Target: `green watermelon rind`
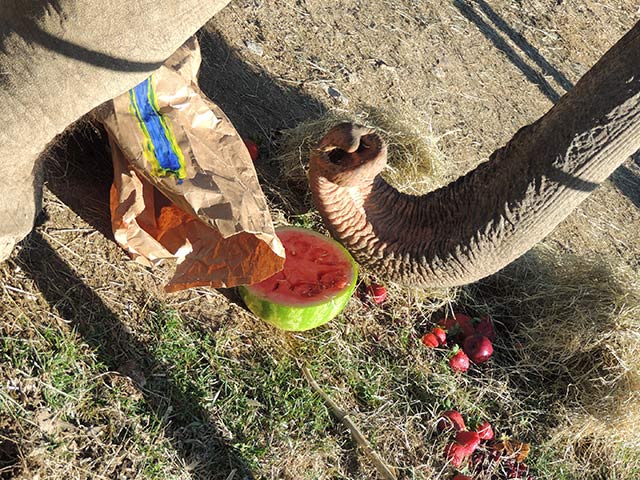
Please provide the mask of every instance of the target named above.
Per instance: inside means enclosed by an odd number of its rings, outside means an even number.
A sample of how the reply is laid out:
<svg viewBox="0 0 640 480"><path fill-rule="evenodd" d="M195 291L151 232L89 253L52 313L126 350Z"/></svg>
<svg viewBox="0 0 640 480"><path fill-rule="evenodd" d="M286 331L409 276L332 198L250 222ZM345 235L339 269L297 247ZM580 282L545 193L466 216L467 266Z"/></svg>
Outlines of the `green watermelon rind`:
<svg viewBox="0 0 640 480"><path fill-rule="evenodd" d="M251 286L238 286L238 292L249 310L263 320L278 328L288 331L303 331L312 329L327 323L340 314L345 308L357 285L358 268L357 264L349 252L335 240L311 230L297 227L284 227L276 230L279 231L293 230L313 236L334 245L340 250L351 265L352 275L349 282L345 287L330 298L315 300L303 305L297 303L275 302L264 295L253 290Z"/></svg>

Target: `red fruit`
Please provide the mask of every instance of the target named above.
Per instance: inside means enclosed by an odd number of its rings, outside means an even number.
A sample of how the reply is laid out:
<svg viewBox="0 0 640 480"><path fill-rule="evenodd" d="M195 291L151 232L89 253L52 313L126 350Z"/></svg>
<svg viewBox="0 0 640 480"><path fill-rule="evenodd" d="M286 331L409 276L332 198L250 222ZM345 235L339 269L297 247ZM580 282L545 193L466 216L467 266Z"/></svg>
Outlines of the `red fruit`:
<svg viewBox="0 0 640 480"><path fill-rule="evenodd" d="M480 438L476 432L464 431L459 431L456 435L456 441L448 444L445 449L445 454L448 460L456 467L460 467L465 460L470 456L478 446L480 442Z"/></svg>
<svg viewBox="0 0 640 480"><path fill-rule="evenodd" d="M439 346L439 342L436 336L432 333L428 333L422 336L422 344L426 347L431 348L435 348Z"/></svg>
<svg viewBox="0 0 640 480"><path fill-rule="evenodd" d="M489 315L484 315L480 317L480 322L476 325L475 329L475 333L483 335L493 342L496 338L496 334L494 325L492 320Z"/></svg>
<svg viewBox="0 0 640 480"><path fill-rule="evenodd" d="M453 480L473 480L472 478L466 475L458 474L453 477Z"/></svg>
<svg viewBox="0 0 640 480"><path fill-rule="evenodd" d="M475 330L473 326L471 317L465 314L459 313L454 313L453 317L444 319L439 322L439 325L447 331L448 336L455 336L459 335L464 338L475 333Z"/></svg>
<svg viewBox="0 0 640 480"><path fill-rule="evenodd" d="M245 139L244 143L246 147L249 152L251 158L254 162L258 159L259 155L259 149L256 143L251 140Z"/></svg>
<svg viewBox="0 0 640 480"><path fill-rule="evenodd" d="M434 327L431 332L437 339L440 346L446 344L446 333L442 328L438 327Z"/></svg>
<svg viewBox="0 0 640 480"><path fill-rule="evenodd" d="M463 446L455 442L447 444L445 451L445 455L454 467L460 467L464 461L468 456Z"/></svg>
<svg viewBox="0 0 640 480"><path fill-rule="evenodd" d="M457 372L466 372L469 368L470 364L469 359L465 352L460 349L457 353L450 358L449 363L452 369Z"/></svg>
<svg viewBox="0 0 640 480"><path fill-rule="evenodd" d="M367 293L373 302L378 305L382 303L386 300L387 296L387 292L386 288L382 285L376 284L372 284L367 287Z"/></svg>
<svg viewBox="0 0 640 480"><path fill-rule="evenodd" d="M474 363L478 364L483 363L490 359L493 353L493 349L491 341L485 336L479 334L475 334L464 339L463 350Z"/></svg>
<svg viewBox="0 0 640 480"><path fill-rule="evenodd" d="M491 426L489 422L484 422L476 430L481 440L492 440L494 437L494 433Z"/></svg>
<svg viewBox="0 0 640 480"><path fill-rule="evenodd" d="M456 435L455 441L463 447L467 456L471 455L480 444L480 438L477 432L471 431L459 431Z"/></svg>
<svg viewBox="0 0 640 480"><path fill-rule="evenodd" d="M462 416L459 412L454 410L442 412L441 416L436 425L438 432L441 432L447 429L452 428L457 431L461 431L466 429L465 423Z"/></svg>

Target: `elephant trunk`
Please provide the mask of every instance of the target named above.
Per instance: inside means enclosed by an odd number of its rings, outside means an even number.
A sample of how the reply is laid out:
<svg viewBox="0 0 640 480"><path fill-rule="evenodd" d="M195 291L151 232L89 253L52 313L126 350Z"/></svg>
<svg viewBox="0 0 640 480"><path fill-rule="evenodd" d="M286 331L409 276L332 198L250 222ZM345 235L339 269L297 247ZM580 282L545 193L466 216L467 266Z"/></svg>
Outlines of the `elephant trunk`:
<svg viewBox="0 0 640 480"><path fill-rule="evenodd" d="M613 47L551 110L535 123L520 130L511 141L474 170L451 184L423 196L401 194L379 176L386 162L386 145L376 133L362 126L342 124L331 130L311 153L309 176L314 201L331 232L363 263L372 266L374 270L406 284L440 286L453 286L469 283L494 273L524 253L549 233L626 159L640 148L640 22Z"/></svg>

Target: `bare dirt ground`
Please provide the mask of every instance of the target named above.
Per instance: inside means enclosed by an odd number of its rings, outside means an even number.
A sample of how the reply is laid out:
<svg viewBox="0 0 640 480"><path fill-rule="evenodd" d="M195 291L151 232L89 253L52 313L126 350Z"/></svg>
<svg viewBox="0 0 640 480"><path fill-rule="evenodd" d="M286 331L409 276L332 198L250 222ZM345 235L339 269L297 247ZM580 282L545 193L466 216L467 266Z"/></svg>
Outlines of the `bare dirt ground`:
<svg viewBox="0 0 640 480"><path fill-rule="evenodd" d="M261 335L275 334L244 311L233 293L200 289L169 296L162 291L167 269L148 270L131 262L112 240L108 216L108 193L111 172L103 134L83 126L83 132L65 136L47 157L47 185L44 210L35 233L0 267L2 339L17 338L24 347L46 341L50 352L73 355L49 336L49 328L78 341L78 351L97 364L106 385L84 389L94 400L117 394L116 402L143 401L148 425L136 426L126 417L140 414L134 404L131 411L106 404L90 418L78 416L79 403L66 403L74 385L96 375L94 367L63 372L70 378L68 392L53 378L39 377L23 365L46 365L48 359L25 355L24 364L17 361L19 345L0 362L0 374L7 396L1 398L0 422L0 478L236 478L234 472L252 471L257 478L317 478L375 478L375 474L355 452L357 448L336 429L320 443L305 444L300 438L273 440L274 456L298 456L285 461L255 454L256 444L230 450L225 444L241 435L244 414L238 413L237 425L227 426L216 418L215 399L201 397L163 374L171 369L171 354L160 350L148 319L156 316L158 303L188 315L193 331L212 336L222 327L234 330L233 351L247 349ZM449 181L483 161L523 126L543 115L640 17L637 1L505 1L463 0L424 2L407 0L378 2L301 0L283 2L238 0L231 3L199 33L204 56L200 80L203 91L221 106L243 136L257 139L266 165L261 173L275 204L278 188L269 159L278 132L331 110L399 112L435 137L446 161L440 168ZM628 161L545 241L567 252L624 263L640 274L640 155ZM141 467L140 457L156 455L164 468ZM427 468L411 478L434 478L442 472ZM106 431L113 440L108 445L93 441ZM247 461L245 457L266 459L259 466ZM69 438L73 439L62 454L56 451ZM397 462L417 462L416 457L399 457ZM204 459L212 451L225 460ZM305 449L317 449L314 454L303 460ZM192 417L176 415L175 411L191 411ZM132 447L132 432L142 431ZM158 437L164 450L153 450ZM42 381L55 386L54 391L41 386ZM250 361L241 371L250 376ZM260 410L259 402L246 408Z"/></svg>

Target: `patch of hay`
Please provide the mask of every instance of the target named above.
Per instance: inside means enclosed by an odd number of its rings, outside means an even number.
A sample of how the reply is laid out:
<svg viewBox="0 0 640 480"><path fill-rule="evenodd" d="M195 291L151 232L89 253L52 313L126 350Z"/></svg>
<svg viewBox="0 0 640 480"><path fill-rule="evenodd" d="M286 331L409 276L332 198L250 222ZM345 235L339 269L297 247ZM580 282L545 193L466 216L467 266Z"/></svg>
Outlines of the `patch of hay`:
<svg viewBox="0 0 640 480"><path fill-rule="evenodd" d="M415 122L415 116L407 112L389 112L373 108L358 114L334 110L328 112L320 118L303 122L294 128L283 131L276 150L274 159L280 167L282 176L287 187L296 193L307 191L307 170L309 153L311 149L331 127L343 122L359 123L375 129L388 143L388 165L383 175L390 183L403 192L411 194L423 194L433 189L441 184L442 178L440 167L443 163L442 155L437 146L438 139L425 127Z"/></svg>
<svg viewBox="0 0 640 480"><path fill-rule="evenodd" d="M563 454L567 464L579 465L582 472L599 470L604 463L607 469L626 472L631 461L640 468L640 457L630 460L627 452L640 451L640 435L637 430L640 419L640 280L636 272L626 266L609 264L605 259L585 258L559 252L543 244L510 266L479 285L468 289L471 297L483 299L512 332L515 347L509 353L514 371L523 373L522 388L546 403L550 410L548 447Z"/></svg>

